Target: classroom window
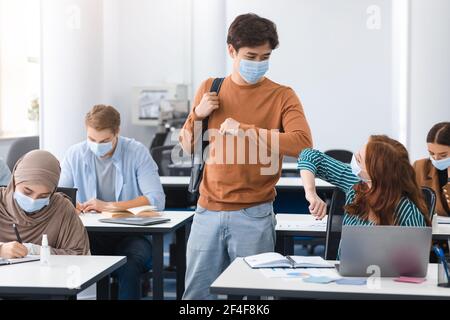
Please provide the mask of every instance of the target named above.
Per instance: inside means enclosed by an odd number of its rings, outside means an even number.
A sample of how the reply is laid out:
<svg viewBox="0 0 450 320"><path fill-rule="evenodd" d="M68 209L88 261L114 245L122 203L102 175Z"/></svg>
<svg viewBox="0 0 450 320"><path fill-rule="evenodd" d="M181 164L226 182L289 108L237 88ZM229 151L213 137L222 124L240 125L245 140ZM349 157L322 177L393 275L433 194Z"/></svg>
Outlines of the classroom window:
<svg viewBox="0 0 450 320"><path fill-rule="evenodd" d="M12 137L38 134L39 118L40 76L40 0L0 0L0 137Z"/></svg>

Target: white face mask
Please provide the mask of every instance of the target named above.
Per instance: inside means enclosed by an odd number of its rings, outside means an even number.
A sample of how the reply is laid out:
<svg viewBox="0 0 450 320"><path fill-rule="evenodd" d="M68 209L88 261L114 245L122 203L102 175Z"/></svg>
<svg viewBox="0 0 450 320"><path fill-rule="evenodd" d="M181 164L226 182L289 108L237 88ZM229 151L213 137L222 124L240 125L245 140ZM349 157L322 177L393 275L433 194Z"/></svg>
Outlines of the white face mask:
<svg viewBox="0 0 450 320"><path fill-rule="evenodd" d="M365 182L369 182L371 180L368 180L362 177L361 176L362 169L361 168L357 162L355 155L352 156L351 165L352 173L356 176L358 176L361 180Z"/></svg>
<svg viewBox="0 0 450 320"><path fill-rule="evenodd" d="M88 139L87 142L90 149L95 155L99 157L103 157L113 149L113 144L111 140L111 142L103 143L96 143Z"/></svg>
<svg viewBox="0 0 450 320"><path fill-rule="evenodd" d="M269 68L269 60L259 61L254 61L242 59L240 62L240 67L239 71L241 76L247 83L251 84L255 84L260 81L261 78L265 75Z"/></svg>
<svg viewBox="0 0 450 320"><path fill-rule="evenodd" d="M432 163L435 168L441 171L444 170L448 169L450 166L450 157L445 158L440 160L436 160L432 157L430 155L430 159Z"/></svg>
<svg viewBox="0 0 450 320"><path fill-rule="evenodd" d="M40 210L49 205L50 198L34 199L25 195L19 191L15 191L14 194L14 198L18 204L26 214L31 214Z"/></svg>

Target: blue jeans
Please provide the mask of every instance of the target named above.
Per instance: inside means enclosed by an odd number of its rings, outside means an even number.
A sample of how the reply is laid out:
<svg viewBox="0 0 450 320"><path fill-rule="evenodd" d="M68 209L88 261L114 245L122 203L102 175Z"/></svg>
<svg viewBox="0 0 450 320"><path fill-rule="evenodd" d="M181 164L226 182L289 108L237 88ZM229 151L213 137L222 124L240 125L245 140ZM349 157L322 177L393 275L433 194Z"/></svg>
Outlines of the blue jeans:
<svg viewBox="0 0 450 320"><path fill-rule="evenodd" d="M185 288L183 299L189 300L193 299L197 300L214 299L218 297L210 294L209 289L211 285L229 264L237 257L243 257L261 253L274 251L276 236L275 232L276 220L273 210L272 203L265 203L250 208L233 211L210 211L198 206L194 218L187 246L187 262Z"/></svg>
<svg viewBox="0 0 450 320"><path fill-rule="evenodd" d="M151 269L152 265L152 246L150 241L146 238L142 236L128 236L106 235L95 235L90 237L92 254L99 255L108 255L127 256L127 263L112 273L113 277L117 278L118 284L118 296L119 300L137 300L141 299L141 275Z"/></svg>

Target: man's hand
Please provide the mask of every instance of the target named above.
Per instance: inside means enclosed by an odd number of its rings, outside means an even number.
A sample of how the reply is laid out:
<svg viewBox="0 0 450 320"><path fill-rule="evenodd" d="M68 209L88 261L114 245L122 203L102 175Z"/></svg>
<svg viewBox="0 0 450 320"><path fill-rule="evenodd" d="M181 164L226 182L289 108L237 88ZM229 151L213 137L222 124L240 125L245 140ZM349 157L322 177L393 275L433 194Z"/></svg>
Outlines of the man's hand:
<svg viewBox="0 0 450 320"><path fill-rule="evenodd" d="M110 210L114 207L110 204L112 203L102 201L97 199L93 199L91 200L79 205L81 206L78 208L83 212L90 212L94 211L100 213L104 211Z"/></svg>
<svg viewBox="0 0 450 320"><path fill-rule="evenodd" d="M238 134L240 123L235 120L231 118L227 118L221 125L219 131L219 133L223 135L227 134L237 136Z"/></svg>
<svg viewBox="0 0 450 320"><path fill-rule="evenodd" d="M25 257L28 253L28 249L22 244L18 242L14 241L15 242L10 242L2 244L0 247L0 257L6 259L10 259L21 258Z"/></svg>
<svg viewBox="0 0 450 320"><path fill-rule="evenodd" d="M197 107L195 107L194 111L197 117L203 119L207 117L215 110L219 108L219 98L216 92L208 92L204 94L202 99L200 103Z"/></svg>

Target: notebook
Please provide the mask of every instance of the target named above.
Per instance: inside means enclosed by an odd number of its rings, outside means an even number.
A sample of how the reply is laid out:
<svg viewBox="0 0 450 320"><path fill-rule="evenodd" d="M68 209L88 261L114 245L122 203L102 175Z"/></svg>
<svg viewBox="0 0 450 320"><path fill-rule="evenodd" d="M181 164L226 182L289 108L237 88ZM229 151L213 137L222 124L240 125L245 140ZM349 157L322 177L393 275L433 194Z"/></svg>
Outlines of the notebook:
<svg viewBox="0 0 450 320"><path fill-rule="evenodd" d="M334 268L334 265L328 262L322 258L318 256L284 256L278 253L273 252L269 252L256 255L249 256L244 258L244 261L252 268Z"/></svg>
<svg viewBox="0 0 450 320"><path fill-rule="evenodd" d="M38 256L34 255L34 256L29 255L23 258L9 259L4 259L0 258L0 266L5 265L9 265L23 263L29 262L36 261L40 260L40 256Z"/></svg>
<svg viewBox="0 0 450 320"><path fill-rule="evenodd" d="M157 217L161 216L161 212L155 211L158 209L154 206L146 205L147 206L143 206L132 208L130 208L124 211L104 211L103 210L102 215L108 218L123 218L136 216L134 217Z"/></svg>

